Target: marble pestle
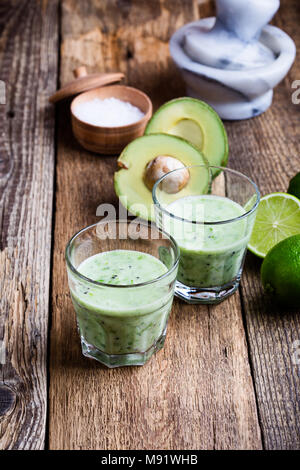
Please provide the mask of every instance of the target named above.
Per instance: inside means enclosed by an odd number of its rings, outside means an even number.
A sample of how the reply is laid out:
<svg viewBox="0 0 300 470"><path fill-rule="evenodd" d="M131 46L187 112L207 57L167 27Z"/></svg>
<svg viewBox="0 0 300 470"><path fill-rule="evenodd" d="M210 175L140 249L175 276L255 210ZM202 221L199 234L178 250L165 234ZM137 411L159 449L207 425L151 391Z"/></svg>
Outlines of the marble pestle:
<svg viewBox="0 0 300 470"><path fill-rule="evenodd" d="M284 77L293 63L295 56L295 46L292 40L284 33L280 29L267 25L280 6L280 0L251 0L247 1L235 0L216 0L217 14L216 18L208 18L186 25L175 33L171 39L170 46L171 55L183 74L189 95L202 99L212 105L223 119L243 119L255 116L265 111L272 103L273 89Z"/></svg>

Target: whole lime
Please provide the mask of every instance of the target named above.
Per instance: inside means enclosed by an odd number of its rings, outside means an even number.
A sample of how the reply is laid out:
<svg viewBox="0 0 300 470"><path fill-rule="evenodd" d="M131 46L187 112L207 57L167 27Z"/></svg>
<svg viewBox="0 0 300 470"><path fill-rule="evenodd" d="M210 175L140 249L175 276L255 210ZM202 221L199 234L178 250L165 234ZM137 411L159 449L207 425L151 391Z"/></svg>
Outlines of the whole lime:
<svg viewBox="0 0 300 470"><path fill-rule="evenodd" d="M266 256L262 264L261 271L261 278L264 290L282 305L293 308L300 307L300 226L299 228L299 235L295 235L285 239L273 247Z"/></svg>
<svg viewBox="0 0 300 470"><path fill-rule="evenodd" d="M296 174L290 181L288 189L288 193L295 196L300 199L300 172Z"/></svg>

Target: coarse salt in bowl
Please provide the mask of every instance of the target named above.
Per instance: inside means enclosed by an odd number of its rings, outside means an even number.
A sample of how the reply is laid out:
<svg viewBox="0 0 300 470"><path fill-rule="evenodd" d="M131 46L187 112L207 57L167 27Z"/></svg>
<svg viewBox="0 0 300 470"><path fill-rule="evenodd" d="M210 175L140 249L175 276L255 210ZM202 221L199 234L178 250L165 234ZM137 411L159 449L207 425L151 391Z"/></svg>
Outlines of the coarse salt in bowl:
<svg viewBox="0 0 300 470"><path fill-rule="evenodd" d="M152 114L152 104L150 99L146 94L139 90L134 88L121 85L113 85L95 89L82 93L72 100L71 107L72 128L75 136L79 143L86 149L97 153L106 154L119 154L129 142L142 135L143 135L146 125Z"/></svg>
<svg viewBox="0 0 300 470"><path fill-rule="evenodd" d="M95 98L90 101L86 101L78 104L74 109L74 113L80 120L96 126L113 127L117 127L131 124L140 120L145 114L137 107L128 102L123 101L113 97L109 97L102 100L98 98Z"/></svg>

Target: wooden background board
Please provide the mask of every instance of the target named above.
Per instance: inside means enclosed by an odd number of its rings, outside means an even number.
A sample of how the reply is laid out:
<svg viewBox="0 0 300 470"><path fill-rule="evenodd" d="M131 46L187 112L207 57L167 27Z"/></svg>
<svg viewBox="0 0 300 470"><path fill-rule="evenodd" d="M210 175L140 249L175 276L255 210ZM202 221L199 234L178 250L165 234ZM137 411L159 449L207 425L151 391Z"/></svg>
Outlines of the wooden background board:
<svg viewBox="0 0 300 470"><path fill-rule="evenodd" d="M75 143L70 131L68 105L59 108L56 204L53 275L53 310L51 336L50 362L49 449L93 449L97 448L118 449L215 449L261 448L261 438L238 293L228 301L216 307L194 307L175 300L165 347L145 367L109 370L82 356L75 324L75 317L68 293L64 262L64 248L72 233L95 220L96 208L100 203L109 202L117 203L112 184L113 173L116 168L116 157L98 157L83 150ZM150 95L156 107L171 98L184 94L183 84L169 56L168 41L172 32L183 24L197 18L197 3L189 0L123 1L92 1L87 9L86 3L73 0L64 0L62 4L61 85L69 80L73 68L84 64L92 71L123 71L129 84L138 87Z"/></svg>
<svg viewBox="0 0 300 470"><path fill-rule="evenodd" d="M175 300L165 346L145 367L110 370L82 356L75 324L75 315L69 297L64 262L64 248L70 236L77 230L97 220L96 211L98 205L104 202L118 204L112 186L116 157L98 157L81 149L75 142L70 129L69 102L57 107L57 156L54 219L52 209L55 146L54 109L46 101L56 88L59 57L58 30L61 29L60 60L60 85L72 79L72 68L85 64L90 71L123 71L127 76L126 82L148 92L156 108L166 100L185 94L183 83L169 56L168 41L172 32L183 24L198 18L198 6L205 17L213 12L212 2L194 0L79 0L3 0L0 5L0 79L6 82L7 103L0 108L0 449L39 449L45 446L51 449L148 448L180 449L184 448L229 449L245 448L300 449L299 411L299 383L300 367L293 363L293 342L300 339L300 313L278 311L263 295L259 279L260 260L248 253L240 292L217 307L192 307ZM276 90L273 105L265 114L249 121L226 123L231 151L229 166L244 172L256 180L263 194L271 191L286 190L290 177L300 170L299 106L291 103L291 83L300 77L299 58L289 75ZM297 0L283 0L274 22L291 35L300 51L300 7ZM47 340L51 236L52 221L55 226L53 251L48 429L46 422L47 394Z"/></svg>
<svg viewBox="0 0 300 470"><path fill-rule="evenodd" d="M0 386L0 449L39 449L44 448L47 398L47 340L53 186L54 162L54 110L48 104L48 96L56 90L58 46L58 22L57 1L2 1L0 7L0 79L6 83L6 105L0 104L0 293L0 339L1 343Z"/></svg>
<svg viewBox="0 0 300 470"><path fill-rule="evenodd" d="M299 394L300 376L300 366L293 363L294 341L300 340L300 312L285 312L269 302L263 294L259 276L261 261L253 255L248 253L241 291L241 295L258 406L264 444L267 449L300 449L300 398ZM296 0L282 0L280 9L274 22L294 39L298 51L295 63L290 73L276 90L272 107L264 114L256 119L232 123L226 123L231 151L229 166L245 173L254 178L263 194L278 191L286 191L291 177L300 170L300 105L292 104L293 81L300 78L300 64L299 60L300 48L300 3Z"/></svg>

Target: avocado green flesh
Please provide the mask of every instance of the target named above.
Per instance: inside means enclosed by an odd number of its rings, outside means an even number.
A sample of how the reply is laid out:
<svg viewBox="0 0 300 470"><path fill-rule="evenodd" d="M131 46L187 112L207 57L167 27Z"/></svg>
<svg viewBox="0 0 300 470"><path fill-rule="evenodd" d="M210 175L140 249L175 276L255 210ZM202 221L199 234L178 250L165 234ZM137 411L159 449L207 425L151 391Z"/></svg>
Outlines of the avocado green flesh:
<svg viewBox="0 0 300 470"><path fill-rule="evenodd" d="M179 119L174 126L169 129L168 134L174 135L185 139L202 150L204 143L204 139L203 132L200 126L197 122L190 119Z"/></svg>
<svg viewBox="0 0 300 470"><path fill-rule="evenodd" d="M146 129L145 134L162 133L177 135L187 140L195 145L200 149L211 165L216 166L226 166L228 158L228 142L226 132L223 124L217 113L208 104L193 98L181 98L170 101L157 110L148 124Z"/></svg>
<svg viewBox="0 0 300 470"><path fill-rule="evenodd" d="M123 151L118 160L119 165L127 167L121 169L115 173L114 180L115 191L123 206L127 208L129 212L146 220L154 220L154 212L152 200L152 193L147 187L144 182L144 174L147 164L156 157L160 155L167 155L178 159L186 166L207 164L207 160L198 149L184 140L174 136L165 134L155 134L144 136L136 139L127 146ZM182 197L189 195L191 191L205 191L209 181L198 181L194 179L190 179L186 186L178 193Z"/></svg>

